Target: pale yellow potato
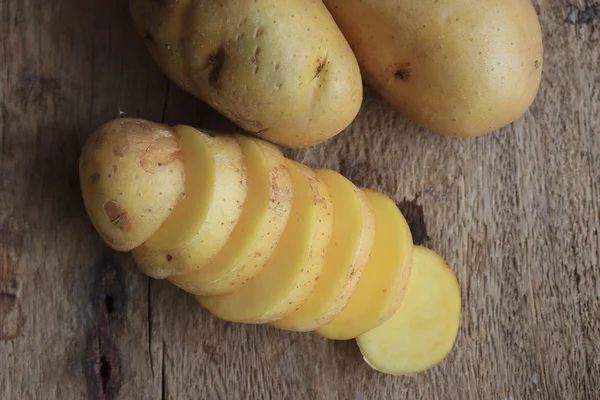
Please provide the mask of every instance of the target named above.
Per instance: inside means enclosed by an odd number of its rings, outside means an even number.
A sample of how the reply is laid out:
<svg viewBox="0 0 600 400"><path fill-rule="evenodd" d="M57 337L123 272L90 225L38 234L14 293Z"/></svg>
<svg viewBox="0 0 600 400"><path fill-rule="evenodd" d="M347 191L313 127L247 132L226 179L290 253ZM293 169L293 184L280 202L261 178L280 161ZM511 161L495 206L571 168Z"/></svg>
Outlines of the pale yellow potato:
<svg viewBox="0 0 600 400"><path fill-rule="evenodd" d="M139 268L148 275L160 279L200 269L210 262L224 247L240 217L247 193L247 166L241 147L232 135L206 135L195 129L178 125L175 129L182 137L181 145L184 152L184 161L188 177L186 181L187 195L160 229L142 245L132 250L132 254Z"/></svg>
<svg viewBox="0 0 600 400"><path fill-rule="evenodd" d="M324 141L336 135L349 125L358 113L362 100L362 80L356 59L346 40L320 0L161 0L130 0L131 13L138 32L144 39L151 54L163 72L179 86L201 99L244 129L270 141L289 147L310 146Z"/></svg>
<svg viewBox="0 0 600 400"><path fill-rule="evenodd" d="M375 369L388 374L399 375L415 374L437 365L449 354L456 340L460 323L461 301L460 288L453 272L442 258L434 252L417 245L414 250L413 266L403 301L394 315L383 324L357 338L357 342L366 362Z"/></svg>
<svg viewBox="0 0 600 400"><path fill-rule="evenodd" d="M156 232L185 195L185 173L181 150L174 132L171 128L161 124L135 119L116 119L101 126L90 136L82 150L79 167L80 183L85 207L92 224L108 245L117 251L129 251L144 242Z"/></svg>
<svg viewBox="0 0 600 400"><path fill-rule="evenodd" d="M324 266L314 290L299 309L281 319L271 323L271 326L286 330L305 331L315 330L331 322L342 310L348 303L353 292L369 259L374 244L374 217L364 193L336 171L320 169L315 172L323 179L330 191L332 197L334 221L332 237L328 247Z"/></svg>
<svg viewBox="0 0 600 400"><path fill-rule="evenodd" d="M541 29L534 7L529 0L455 0L433 1L411 0L323 0L356 53L365 80L406 117L435 132L455 137L469 137L482 135L503 127L519 118L531 105L538 91L541 79L543 62L543 47Z"/></svg>
<svg viewBox="0 0 600 400"><path fill-rule="evenodd" d="M410 273L412 263L413 245L412 236L406 220L392 200L382 194L369 190L364 190L375 219L375 239L371 255L358 283L352 294L349 302L342 311L333 321L317 330L318 334L327 338L339 340L351 339L371 330L391 317L398 308L402 300Z"/></svg>
<svg viewBox="0 0 600 400"><path fill-rule="evenodd" d="M196 296L197 300L214 315L228 321L255 323L266 323L279 319L292 312L310 295L319 277L323 265L333 226L333 216L331 199L328 188L309 168L290 160L286 160L293 181L294 195L291 212L286 227L273 255L258 274L233 293L220 296L206 297Z"/></svg>
<svg viewBox="0 0 600 400"><path fill-rule="evenodd" d="M177 286L190 293L205 296L221 295L233 292L259 272L273 253L287 223L292 204L293 195L292 180L283 154L274 146L261 140L256 140L240 135L235 135L243 150L248 170L248 193L239 220L226 244L211 262L197 271L182 275L171 276L169 280Z"/></svg>

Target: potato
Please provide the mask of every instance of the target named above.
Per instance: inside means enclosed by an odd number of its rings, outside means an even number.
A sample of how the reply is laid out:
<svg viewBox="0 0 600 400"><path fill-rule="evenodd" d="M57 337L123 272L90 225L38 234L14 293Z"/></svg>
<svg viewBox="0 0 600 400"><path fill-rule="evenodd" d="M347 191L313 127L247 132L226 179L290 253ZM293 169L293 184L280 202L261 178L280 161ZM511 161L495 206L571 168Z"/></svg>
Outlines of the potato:
<svg viewBox="0 0 600 400"><path fill-rule="evenodd" d="M374 243L374 218L363 192L341 175L331 170L320 169L315 171L323 179L330 191L333 205L333 231L322 271L314 290L300 308L282 319L270 324L275 327L288 330L307 331L314 330L331 322L342 310L348 303L353 292L368 261Z"/></svg>
<svg viewBox="0 0 600 400"><path fill-rule="evenodd" d="M390 199L379 193L369 190L364 191L375 219L375 235L372 253L359 281L347 305L336 317L332 322L317 330L318 334L327 338L339 340L351 339L363 334L384 322L393 315L398 308L403 297L412 266L413 241L408 224L397 207Z"/></svg>
<svg viewBox="0 0 600 400"><path fill-rule="evenodd" d="M460 290L455 275L442 258L432 251L417 245L414 250L413 266L403 301L396 313L382 325L358 337L357 342L366 362L375 369L389 374L400 375L413 374L430 368L442 361L450 352L455 342L459 328L461 305Z"/></svg>
<svg viewBox="0 0 600 400"><path fill-rule="evenodd" d="M434 1L400 0L323 0L352 46L366 81L405 116L424 127L441 134L458 137L469 137L483 135L517 120L531 105L538 91L542 73L543 49L540 25L534 8L529 0L456 0Z"/></svg>
<svg viewBox="0 0 600 400"><path fill-rule="evenodd" d="M177 139L173 130L165 125L134 119L117 119L102 125L90 136L82 150L79 168L80 182L85 208L92 223L105 242L115 250L128 251L138 246L154 234L185 195L185 174L181 150Z"/></svg>
<svg viewBox="0 0 600 400"><path fill-rule="evenodd" d="M198 295L207 296L226 294L234 291L258 273L273 253L286 225L292 204L293 194L292 181L283 155L275 146L263 141L259 141L240 135L235 135L243 150L248 170L248 191L239 220L226 244L210 263L196 271L183 275L170 276L170 281L187 292Z"/></svg>
<svg viewBox="0 0 600 400"><path fill-rule="evenodd" d="M323 142L337 134L350 124L357 114L362 100L362 82L356 59L343 35L320 0L262 0L258 1L236 0L129 0L135 26L161 70L180 87L201 99L244 129L270 141L289 147L308 146Z"/></svg>
<svg viewBox="0 0 600 400"><path fill-rule="evenodd" d="M391 198L367 189L359 189L335 171L322 169L314 170L284 157L277 147L263 140L240 135L206 134L187 126L170 127L141 120L117 120L108 123L94 132L84 147L81 158L82 193L88 214L106 242L117 248L133 247L134 259L142 271L153 277L165 278L193 295L210 312L224 320L251 323L267 323L282 329L302 331L315 330L324 337L341 340L356 338L367 361L375 368L393 374L411 373L435 364L449 352L456 334L460 302L454 276L439 257L425 249L418 249L414 268L412 238L407 222ZM126 212L127 224L106 214L106 203L116 199Z"/></svg>
<svg viewBox="0 0 600 400"><path fill-rule="evenodd" d="M233 293L221 296L207 297L195 297L202 305L219 318L230 321L254 323L264 323L276 320L294 311L312 292L322 268L332 232L333 220L331 197L325 184L306 166L287 160L293 182L294 196L290 217L287 225L273 255L267 262L259 274Z"/></svg>
<svg viewBox="0 0 600 400"><path fill-rule="evenodd" d="M186 183L187 198L178 206L160 229L142 245L131 251L139 268L150 276L161 279L199 269L211 261L225 245L238 221L247 195L247 166L240 145L231 135L209 136L189 127L175 126L174 130L181 135L181 146L188 178Z"/></svg>

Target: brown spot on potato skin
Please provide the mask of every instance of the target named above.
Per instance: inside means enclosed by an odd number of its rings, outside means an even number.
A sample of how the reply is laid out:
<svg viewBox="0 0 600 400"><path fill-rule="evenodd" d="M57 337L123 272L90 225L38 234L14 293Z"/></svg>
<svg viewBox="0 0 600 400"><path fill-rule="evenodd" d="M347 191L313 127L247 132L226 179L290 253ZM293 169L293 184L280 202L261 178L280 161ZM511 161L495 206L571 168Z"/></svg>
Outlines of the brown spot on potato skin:
<svg viewBox="0 0 600 400"><path fill-rule="evenodd" d="M327 56L320 58L317 59L317 64L315 76L314 75L313 80L319 78L327 63Z"/></svg>
<svg viewBox="0 0 600 400"><path fill-rule="evenodd" d="M258 59L261 51L260 47L256 47L256 48L253 55L250 59L250 61L253 65L253 74L255 75L258 73L259 65Z"/></svg>
<svg viewBox="0 0 600 400"><path fill-rule="evenodd" d="M401 80L407 80L410 76L410 71L400 69L396 71L394 75L395 77Z"/></svg>
<svg viewBox="0 0 600 400"><path fill-rule="evenodd" d="M166 136L155 141L147 147L140 159L140 165L143 170L149 173L155 173L162 167L166 166L174 161L182 158L183 156L176 139L172 136Z"/></svg>
<svg viewBox="0 0 600 400"><path fill-rule="evenodd" d="M153 45L155 45L157 44L153 36L150 32L146 32L145 36L144 34L144 39L145 39L150 43Z"/></svg>
<svg viewBox="0 0 600 400"><path fill-rule="evenodd" d="M324 65L320 63L317 67L316 74L317 76L323 71L324 67Z"/></svg>
<svg viewBox="0 0 600 400"><path fill-rule="evenodd" d="M100 175L97 171L96 173L92 174L90 180L91 178L91 183L94 184L98 183L100 180Z"/></svg>
<svg viewBox="0 0 600 400"><path fill-rule="evenodd" d="M398 66L394 73L394 78L402 81L406 81L410 79L411 75L411 73L410 64L403 64Z"/></svg>
<svg viewBox="0 0 600 400"><path fill-rule="evenodd" d="M216 52L209 54L207 62L209 71L208 81L211 86L216 87L220 85L221 78L220 78L226 54L224 48L220 47Z"/></svg>
<svg viewBox="0 0 600 400"><path fill-rule="evenodd" d="M99 149L101 148L107 143L107 139L105 134L104 133L100 133L95 139L93 143L94 143L94 147L95 149Z"/></svg>
<svg viewBox="0 0 600 400"><path fill-rule="evenodd" d="M120 207L116 201L111 200L104 203L104 210L106 215L110 222L121 230L126 231L130 231L132 227L132 224L127 212Z"/></svg>
<svg viewBox="0 0 600 400"><path fill-rule="evenodd" d="M113 153L114 155L122 158L123 156L124 158L124 149L120 147L116 147L114 148L113 149Z"/></svg>

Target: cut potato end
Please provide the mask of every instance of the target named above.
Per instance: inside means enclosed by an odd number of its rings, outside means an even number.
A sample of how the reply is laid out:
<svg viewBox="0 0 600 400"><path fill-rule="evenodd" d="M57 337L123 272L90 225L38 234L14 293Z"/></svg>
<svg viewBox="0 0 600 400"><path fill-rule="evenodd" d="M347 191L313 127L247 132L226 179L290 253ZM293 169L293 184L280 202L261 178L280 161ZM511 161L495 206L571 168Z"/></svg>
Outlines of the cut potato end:
<svg viewBox="0 0 600 400"><path fill-rule="evenodd" d="M460 324L461 301L459 285L453 272L439 255L428 249L416 245L414 252L413 266L404 298L399 308L391 318L378 327L358 337L357 342L367 363L375 369L388 374L403 375L418 373L437 365L449 354L455 342Z"/></svg>
<svg viewBox="0 0 600 400"><path fill-rule="evenodd" d="M362 192L343 176L334 171L322 169L315 171L325 182L332 196L334 219L333 232L322 271L314 290L298 310L279 320L271 323L272 326L282 329L301 331L308 331L317 329L333 320L341 311L348 302L366 264L374 242L374 224L373 215Z"/></svg>
<svg viewBox="0 0 600 400"><path fill-rule="evenodd" d="M82 150L79 167L81 189L86 210L91 221L95 228L109 246L117 251L128 251L140 245L156 232L181 200L185 193L184 184L186 177L181 149L172 129L165 125L137 119L122 118L110 121L98 128L89 138Z"/></svg>
<svg viewBox="0 0 600 400"><path fill-rule="evenodd" d="M205 296L220 295L233 292L246 281L256 275L273 253L276 245L285 227L291 208L293 193L291 178L284 158L280 151L273 146L261 146L256 140L240 135L233 135L241 146L248 164L248 194L239 221L225 246L209 264L199 270L183 275L173 276L169 278L175 285L190 293Z"/></svg>
<svg viewBox="0 0 600 400"><path fill-rule="evenodd" d="M313 289L322 266L327 245L330 238L332 225L331 200L327 189L324 184L310 174L308 168L290 160L286 160L293 182L294 194L291 212L286 227L273 255L258 275L234 292L223 296L207 297L196 296L197 300L212 313L223 320L253 323L264 323L281 318L296 309L308 296Z"/></svg>
<svg viewBox="0 0 600 400"><path fill-rule="evenodd" d="M195 139L200 138L210 147L214 166L208 172L214 171L214 179L207 179L206 184L214 183L212 187L201 187L190 194L187 204L190 210L188 210L195 219L186 218L185 213L178 213L176 222L181 225L168 224L172 235L180 237L180 239L168 239L171 246L166 246L152 239L132 251L135 260L140 269L150 276L161 279L199 269L211 261L227 242L240 216L247 193L247 168L240 144L230 135L220 135L210 136L188 127L175 127ZM183 238L177 234L177 226L182 226L186 233L193 232L192 236L188 242L178 247ZM208 211L194 212L190 211L197 202L201 203L199 209L208 205ZM195 162L190 163L190 168L198 168L207 166L197 158ZM191 140L187 144L200 146L201 141ZM204 198L207 191L210 195L208 199ZM201 221L203 212L206 217ZM192 195L200 196L194 199ZM200 154L200 150L194 150Z"/></svg>
<svg viewBox="0 0 600 400"><path fill-rule="evenodd" d="M354 291L348 304L334 320L317 331L317 333L327 338L340 340L351 339L371 330L382 323L396 311L402 299L411 269L413 248L412 238L408 224L397 207L391 199L379 193L369 190L363 190L367 198L375 219L375 237L371 256Z"/></svg>

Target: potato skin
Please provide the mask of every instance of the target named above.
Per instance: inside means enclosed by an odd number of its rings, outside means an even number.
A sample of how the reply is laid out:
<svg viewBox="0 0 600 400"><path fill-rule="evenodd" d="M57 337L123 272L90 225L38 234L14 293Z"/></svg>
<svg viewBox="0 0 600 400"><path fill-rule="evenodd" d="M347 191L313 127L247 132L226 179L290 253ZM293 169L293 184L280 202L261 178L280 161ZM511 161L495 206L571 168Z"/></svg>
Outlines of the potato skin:
<svg viewBox="0 0 600 400"><path fill-rule="evenodd" d="M93 225L109 246L118 251L128 251L140 245L155 233L185 194L184 186L185 174L178 142L171 127L142 120L124 118L111 121L101 126L91 135L82 149L79 168L81 189L86 210Z"/></svg>
<svg viewBox="0 0 600 400"><path fill-rule="evenodd" d="M424 127L441 134L457 137L481 136L517 120L530 106L538 91L542 74L543 54L542 36L539 21L530 0L446 0L442 1L404 0L323 0L355 51L365 80L406 117Z"/></svg>
<svg viewBox="0 0 600 400"><path fill-rule="evenodd" d="M219 0L130 0L130 8L135 26L161 70L180 87L204 101L244 129L272 142L289 147L302 147L318 144L336 135L349 125L358 113L362 100L362 82L356 58L346 40L320 0Z"/></svg>

